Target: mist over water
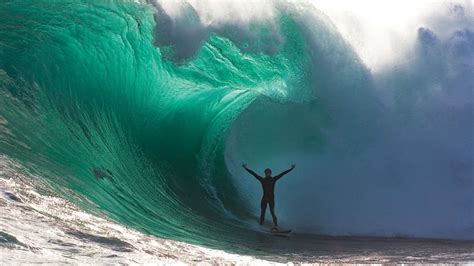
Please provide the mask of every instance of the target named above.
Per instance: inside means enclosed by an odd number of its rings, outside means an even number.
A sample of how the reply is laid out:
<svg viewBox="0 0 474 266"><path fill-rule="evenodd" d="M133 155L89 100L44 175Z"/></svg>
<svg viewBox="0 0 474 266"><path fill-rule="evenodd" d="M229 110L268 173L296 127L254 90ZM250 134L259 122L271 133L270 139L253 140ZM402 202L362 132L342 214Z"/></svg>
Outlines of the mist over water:
<svg viewBox="0 0 474 266"><path fill-rule="evenodd" d="M279 211L282 222L304 232L340 235L414 236L420 237L473 239L474 231L474 208L472 196L474 189L473 154L473 103L474 65L472 21L472 12L459 5L451 5L450 17L433 17L431 23L440 33L430 29L431 24L415 29L416 42L409 52L399 51L406 56L379 71L368 73L362 64L354 70L349 63L338 64L339 69L316 79L325 85L311 87L317 99L305 106L279 104L271 101L254 102L235 123L228 141L228 163L236 169L232 172L243 194L258 214L259 187L240 177L242 173L237 167L240 161L254 162L254 166L261 171L268 166L282 171L296 161L299 169L281 181L277 190ZM331 52L322 52L323 56L313 60L316 70L320 61L324 61L324 68L331 67ZM326 36L319 34L314 38L320 41ZM309 49L319 51L317 45ZM342 85L345 79L348 85Z"/></svg>
<svg viewBox="0 0 474 266"><path fill-rule="evenodd" d="M53 183L59 194L67 198L71 190L87 199L83 201L71 200L89 212L100 212L121 223L155 235L223 248L225 243L255 242L255 226L261 193L259 184L241 168L242 161L259 172L270 166L276 174L295 163L297 168L277 184L276 196L277 214L282 225L299 233L356 236L398 236L474 240L474 177L473 160L474 113L473 78L474 32L472 7L469 2L443 5L446 10L438 12L411 29L414 39L382 65L376 65L343 31L343 24L310 3L262 2L250 8L243 4L193 1L139 3L119 1L92 3L87 2L9 1L0 10L0 152L18 161L49 183ZM114 176L103 178L94 177L94 169L108 169ZM259 239L261 246L274 243Z"/></svg>

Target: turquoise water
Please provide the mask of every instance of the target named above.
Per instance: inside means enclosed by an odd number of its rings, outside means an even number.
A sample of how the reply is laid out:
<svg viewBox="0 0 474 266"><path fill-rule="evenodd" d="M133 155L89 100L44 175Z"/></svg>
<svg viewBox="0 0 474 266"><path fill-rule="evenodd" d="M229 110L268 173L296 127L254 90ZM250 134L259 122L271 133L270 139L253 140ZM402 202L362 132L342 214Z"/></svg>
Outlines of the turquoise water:
<svg viewBox="0 0 474 266"><path fill-rule="evenodd" d="M296 87L303 92L307 86L310 66L304 37L296 30L298 25L291 17L282 15L279 22L288 33L287 40L276 55L268 55L258 51L246 53L228 38L213 33L193 57L179 63L164 59L163 53L172 52L168 47L158 48L153 45L153 29L155 25L152 6L121 1L106 2L50 1L9 1L1 8L1 113L3 118L0 151L20 160L55 184L66 197L69 189L87 197L93 203L83 203L85 208L97 209L126 224L156 235L197 242L212 242L209 232L229 239L238 238L238 232L228 232L228 226L242 226L237 219L251 216L249 210L236 194L223 158L225 139L230 125L243 110L259 97L272 98L282 102L292 101L290 88ZM113 172L113 179L97 179L91 170L95 168L105 168ZM223 204L238 217L229 220L221 209ZM277 91L285 91L285 95L278 95Z"/></svg>
<svg viewBox="0 0 474 266"><path fill-rule="evenodd" d="M235 244L246 242L264 249L276 245L273 239L255 232L255 199L259 197L257 184L242 184L245 173L238 172L242 160L262 168L266 161L283 168L295 161L302 164L302 172L307 173L319 156L343 155L341 161L363 154L375 143L383 123L381 102L376 95L372 76L326 17L315 10L279 9L274 20L250 23L244 30L234 26L207 29L203 38L177 39L168 34L156 6L125 1L5 1L0 8L0 152L19 161L54 185L59 193L90 212L103 214L124 224L154 235L232 250ZM307 232L350 235L416 235L418 229L404 230L408 224L392 229L389 215L380 222L384 230L332 229L343 217L328 210L327 204L311 212L311 225L317 216L322 224ZM294 207L282 202L281 212L295 218L294 209L304 205L312 194L325 195L320 184L312 191L307 186ZM108 169L114 177L97 178L92 171L97 168ZM300 174L289 187L305 184L313 175ZM340 198L347 202L358 193L343 188ZM188 41L197 48L183 51L178 46ZM308 227L298 215L296 222L302 233ZM469 216L459 227L468 227L473 219ZM334 135L342 137L341 147L334 143ZM365 224L365 218L355 219L355 224ZM443 208L429 219L444 215ZM455 216L472 208L472 202ZM374 206L376 215L385 208ZM350 204L340 210L355 210ZM84 200L70 197L72 192ZM459 194L465 199L468 189ZM180 34L177 27L171 34ZM197 16L191 9L189 17ZM347 149L342 147L344 143L350 143ZM424 231L420 236L432 236Z"/></svg>

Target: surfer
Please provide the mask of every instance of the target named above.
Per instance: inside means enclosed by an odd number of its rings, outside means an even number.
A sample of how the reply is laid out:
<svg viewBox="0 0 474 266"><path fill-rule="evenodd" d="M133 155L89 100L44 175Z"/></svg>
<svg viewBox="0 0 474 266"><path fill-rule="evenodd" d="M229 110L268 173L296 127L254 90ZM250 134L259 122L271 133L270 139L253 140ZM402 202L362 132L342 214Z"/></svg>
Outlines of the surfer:
<svg viewBox="0 0 474 266"><path fill-rule="evenodd" d="M260 176L252 170L248 168L246 164L242 164L243 168L257 179L261 183L263 191L263 196L261 202L261 206L260 225L263 225L267 205L269 205L271 214L272 215L274 227L271 229L276 231L278 226L277 222L277 218L275 214L274 208L275 204L274 197L274 190L276 181L294 169L296 165L292 165L291 168L273 177L272 176L272 170L268 168L264 170L265 178Z"/></svg>

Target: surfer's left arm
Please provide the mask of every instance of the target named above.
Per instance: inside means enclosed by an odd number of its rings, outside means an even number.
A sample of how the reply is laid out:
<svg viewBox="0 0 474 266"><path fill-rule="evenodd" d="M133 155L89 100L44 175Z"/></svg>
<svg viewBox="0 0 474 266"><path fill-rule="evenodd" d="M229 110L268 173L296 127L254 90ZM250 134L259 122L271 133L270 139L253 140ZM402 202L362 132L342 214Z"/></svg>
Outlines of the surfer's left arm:
<svg viewBox="0 0 474 266"><path fill-rule="evenodd" d="M261 181L262 179L262 177L261 177L256 173L252 170L248 168L246 164L242 164L242 166L244 169L258 180Z"/></svg>
<svg viewBox="0 0 474 266"><path fill-rule="evenodd" d="M281 173L274 177L275 181L279 179L291 171L295 168L295 165L293 164L290 169L287 170Z"/></svg>

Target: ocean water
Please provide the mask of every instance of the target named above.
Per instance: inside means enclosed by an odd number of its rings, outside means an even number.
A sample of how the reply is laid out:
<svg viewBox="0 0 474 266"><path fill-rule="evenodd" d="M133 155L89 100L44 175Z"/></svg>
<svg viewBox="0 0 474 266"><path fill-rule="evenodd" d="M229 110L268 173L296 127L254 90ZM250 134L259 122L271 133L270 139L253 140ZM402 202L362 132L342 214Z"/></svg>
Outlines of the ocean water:
<svg viewBox="0 0 474 266"><path fill-rule="evenodd" d="M200 246L243 256L228 255L229 260L250 263L254 260L329 262L464 262L473 260L474 222L474 114L474 33L472 5L469 1L445 5L446 12L412 28L415 38L408 56L377 71L367 65L329 16L308 2L294 3L279 1L255 5L268 13L236 10L231 17L221 16L217 7L236 8L228 3L201 8L197 2L69 1L4 1L0 7L0 144L3 200L1 225L2 254L14 254L16 249L34 253L34 244L24 244L36 234L27 230L47 225L58 229L61 241L70 243L84 254L107 254L119 262L133 249L138 263L154 260L138 260L144 251L137 239L169 239L198 251ZM243 161L259 172L269 166L277 173L295 162L298 168L278 182L277 191L277 212L282 226L294 229L291 238L279 238L263 233L257 224L260 186L240 166ZM82 219L58 216L56 225L32 217L23 231L14 222L35 213L48 213L27 199L27 191L65 202L45 208L54 213L71 208L91 217ZM81 224L93 224L99 221L111 223L97 232ZM122 239L111 228L123 228L134 231ZM78 253L62 249L58 259L69 256L80 260ZM47 241L36 249L55 250L55 244ZM215 256L206 251L197 260ZM165 247L146 254L166 252ZM98 246L97 250L86 250L87 245ZM50 239L51 235L43 234L38 239ZM17 196L24 203L14 203ZM181 260L192 262L195 257Z"/></svg>

